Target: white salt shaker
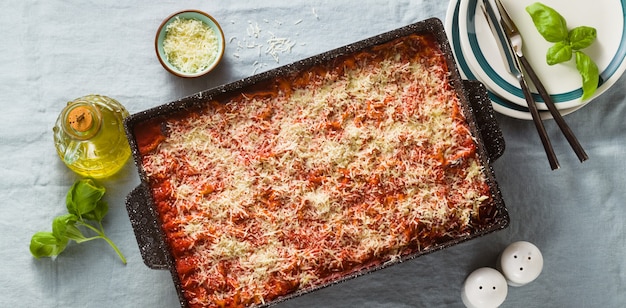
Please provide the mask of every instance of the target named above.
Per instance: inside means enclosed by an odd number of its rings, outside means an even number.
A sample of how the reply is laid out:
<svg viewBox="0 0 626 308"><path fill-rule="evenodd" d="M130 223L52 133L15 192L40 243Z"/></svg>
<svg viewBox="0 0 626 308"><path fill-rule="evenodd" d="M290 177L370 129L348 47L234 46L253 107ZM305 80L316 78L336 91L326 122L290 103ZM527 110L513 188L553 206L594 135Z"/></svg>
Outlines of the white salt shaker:
<svg viewBox="0 0 626 308"><path fill-rule="evenodd" d="M517 287L525 285L535 280L539 275L543 268L543 258L539 249L532 243L524 241L519 241L513 243L506 247L499 257L497 267L502 273L510 286Z"/></svg>
<svg viewBox="0 0 626 308"><path fill-rule="evenodd" d="M495 269L487 267L483 267L472 272L466 279L462 289L462 301L467 308L497 308L505 301L508 291L507 281L501 273Z"/></svg>

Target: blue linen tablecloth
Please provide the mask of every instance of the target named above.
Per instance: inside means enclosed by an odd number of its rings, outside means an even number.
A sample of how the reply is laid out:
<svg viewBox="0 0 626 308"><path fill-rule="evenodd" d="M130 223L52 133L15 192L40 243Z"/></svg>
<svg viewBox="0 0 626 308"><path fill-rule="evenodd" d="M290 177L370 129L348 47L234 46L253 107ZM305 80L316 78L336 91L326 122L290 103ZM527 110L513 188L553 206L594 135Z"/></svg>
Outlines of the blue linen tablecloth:
<svg viewBox="0 0 626 308"><path fill-rule="evenodd" d="M65 212L65 193L78 176L67 169L56 155L51 128L66 102L91 93L110 96L122 102L132 114L194 93L245 77L434 16L444 20L448 2L433 0L397 1L180 1L58 1L11 0L0 3L0 26L2 30L0 70L0 192L2 197L0 213L0 307L178 307L178 299L169 273L144 266L124 204L125 196L140 182L134 165L130 161L118 175L100 182L108 188L106 199L111 207L103 225L129 261L124 266L103 240L69 246L59 258L35 260L27 249L33 232L50 230L52 218ZM591 158L581 165L553 121L545 123L563 168L551 172L532 123L497 115L506 141L506 153L493 164L512 221L507 229L281 303L275 307L462 307L460 292L466 276L477 267L494 266L499 252L512 242L522 240L533 242L544 252L545 268L537 280L521 288L510 288L504 307L626 307L626 231L624 227L626 190L626 78L621 78L611 90L580 110L565 117ZM175 11L189 8L204 10L221 22L227 41L226 54L218 69L206 77L190 80L173 77L161 67L154 53L154 33L163 19ZM295 44L290 52L279 53L276 59L254 45L263 44L271 35L290 39ZM258 26L259 36L250 35L249 26Z"/></svg>

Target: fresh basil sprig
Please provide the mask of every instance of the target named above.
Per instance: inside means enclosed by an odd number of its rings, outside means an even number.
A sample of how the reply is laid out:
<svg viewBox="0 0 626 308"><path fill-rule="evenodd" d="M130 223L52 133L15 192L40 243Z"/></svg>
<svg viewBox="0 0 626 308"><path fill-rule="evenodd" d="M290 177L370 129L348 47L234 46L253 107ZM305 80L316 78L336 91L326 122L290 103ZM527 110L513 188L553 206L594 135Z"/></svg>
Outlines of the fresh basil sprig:
<svg viewBox="0 0 626 308"><path fill-rule="evenodd" d="M97 184L91 179L83 179L75 182L68 192L66 198L66 206L68 213L54 218L52 224L52 232L38 232L33 235L30 244L30 250L32 255L37 258L46 257L53 257L58 255L65 250L70 240L80 243L97 239L103 239L114 249L124 264L126 264L126 259L116 245L105 234L102 221L108 210L108 204L102 198L106 191L104 187ZM80 228L91 230L95 235L89 237L85 236Z"/></svg>
<svg viewBox="0 0 626 308"><path fill-rule="evenodd" d="M599 71L597 66L593 60L581 50L590 46L596 40L597 34L595 27L581 26L569 30L565 19L555 10L541 3L537 2L526 7L526 11L530 14L534 24L540 34L549 42L555 44L547 50L546 61L548 65L553 65L569 61L575 53L576 66L582 78L583 100L590 98L595 92L598 86L599 80Z"/></svg>

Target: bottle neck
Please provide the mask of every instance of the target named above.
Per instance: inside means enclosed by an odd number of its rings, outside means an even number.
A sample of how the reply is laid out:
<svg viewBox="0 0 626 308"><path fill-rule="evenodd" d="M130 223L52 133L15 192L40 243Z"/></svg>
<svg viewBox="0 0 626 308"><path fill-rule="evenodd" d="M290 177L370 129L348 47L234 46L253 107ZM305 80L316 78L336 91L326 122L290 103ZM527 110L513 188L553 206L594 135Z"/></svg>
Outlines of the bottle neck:
<svg viewBox="0 0 626 308"><path fill-rule="evenodd" d="M63 111L63 128L66 133L74 139L85 140L92 138L99 132L102 120L102 116L100 110L94 105L88 102L79 102L75 101L69 103L67 107Z"/></svg>

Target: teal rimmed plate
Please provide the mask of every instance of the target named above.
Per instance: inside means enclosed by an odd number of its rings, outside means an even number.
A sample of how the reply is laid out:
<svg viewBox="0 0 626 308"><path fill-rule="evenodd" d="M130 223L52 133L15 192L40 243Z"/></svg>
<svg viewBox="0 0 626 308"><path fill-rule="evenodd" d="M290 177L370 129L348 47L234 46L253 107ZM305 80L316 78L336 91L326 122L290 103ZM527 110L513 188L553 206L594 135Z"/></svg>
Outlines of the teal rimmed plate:
<svg viewBox="0 0 626 308"><path fill-rule="evenodd" d="M626 54L626 26L624 22L626 11L626 0L604 0L598 3L581 0L544 0L543 3L555 9L565 17L569 28L583 25L595 27L599 36L592 46L583 50L594 59L600 70L600 84L597 91L591 99L582 102L581 78L576 69L573 61L567 63L550 66L545 63L545 54L551 43L545 41L536 30L529 15L525 10L526 6L532 4L535 0L502 0L524 37L524 53L554 99L557 107L562 110L581 107L606 91L623 73L626 68L625 60ZM525 108L526 102L516 80L507 72L493 37L478 5L479 0L461 0L457 3L458 9L457 18L460 44L468 66L477 79L481 80L493 93L508 101ZM535 94L539 109L547 109L541 98Z"/></svg>
<svg viewBox="0 0 626 308"><path fill-rule="evenodd" d="M467 61L460 45L458 20L459 8L460 4L458 0L451 0L449 5L445 23L445 29L455 57L459 71L464 79L477 80L476 77L469 67ZM531 116L527 108L511 103L495 94L491 89L488 89L488 95L492 102L492 105L495 111L510 117L527 120L531 120ZM542 118L551 118L550 112L540 112ZM562 114L572 113L576 108L571 109L561 110Z"/></svg>

